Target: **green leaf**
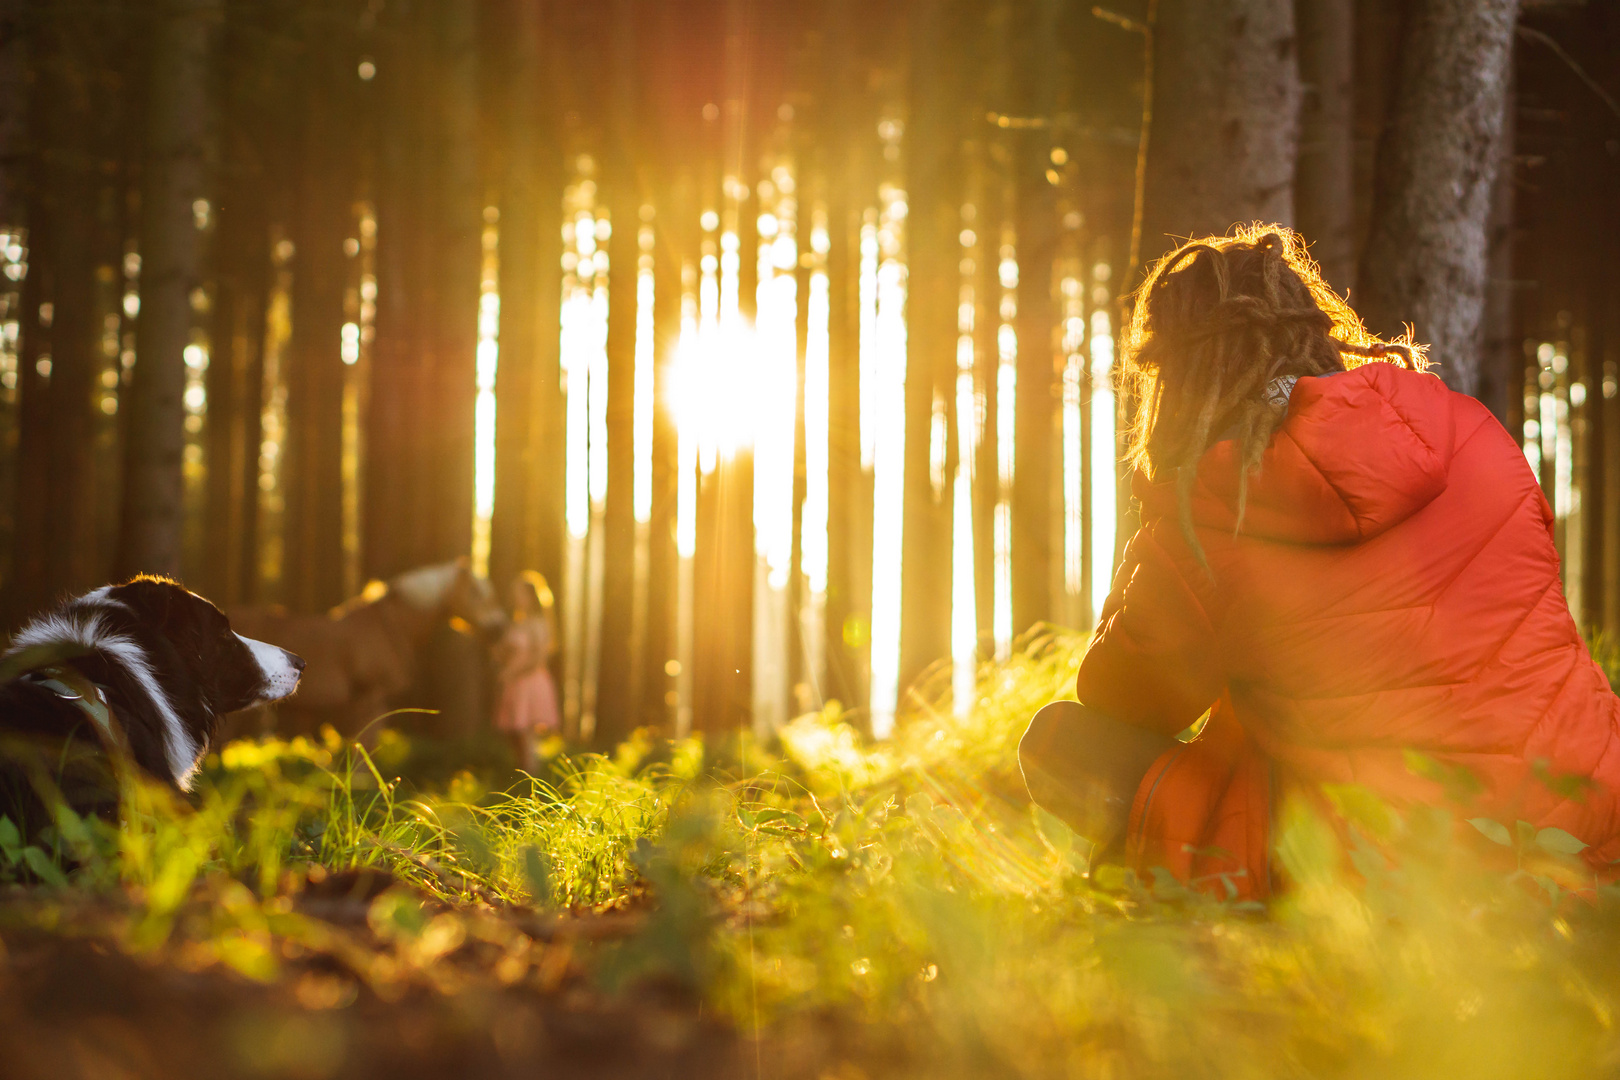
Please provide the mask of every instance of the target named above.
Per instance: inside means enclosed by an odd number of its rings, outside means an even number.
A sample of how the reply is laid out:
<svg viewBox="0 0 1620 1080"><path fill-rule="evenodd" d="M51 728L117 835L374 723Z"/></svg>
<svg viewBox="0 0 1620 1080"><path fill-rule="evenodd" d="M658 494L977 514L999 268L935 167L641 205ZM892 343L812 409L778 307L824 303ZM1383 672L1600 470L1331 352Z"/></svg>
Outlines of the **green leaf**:
<svg viewBox="0 0 1620 1080"><path fill-rule="evenodd" d="M534 845L527 845L523 851L523 869L529 885L533 901L537 904L548 903L551 895L549 858Z"/></svg>
<svg viewBox="0 0 1620 1080"><path fill-rule="evenodd" d="M67 878L60 868L39 847L29 846L21 851L22 860L35 875L47 884L58 887L67 886Z"/></svg>
<svg viewBox="0 0 1620 1080"><path fill-rule="evenodd" d="M1133 875L1129 869L1114 863L1105 863L1094 868L1091 873L1092 882L1095 888L1107 892L1121 892L1127 890L1133 882Z"/></svg>
<svg viewBox="0 0 1620 1080"><path fill-rule="evenodd" d="M20 856L20 851L22 846L20 833L17 827L8 817L0 816L0 853L4 854L8 862L15 862Z"/></svg>
<svg viewBox="0 0 1620 1080"><path fill-rule="evenodd" d="M1465 766L1445 763L1413 750L1405 750L1404 755L1405 764L1410 772L1441 785L1448 800L1461 803L1467 801L1484 790L1484 785L1474 773Z"/></svg>
<svg viewBox="0 0 1620 1080"><path fill-rule="evenodd" d="M1534 824L1521 819L1516 822L1516 849L1522 852L1529 849L1535 843L1536 831Z"/></svg>
<svg viewBox="0 0 1620 1080"><path fill-rule="evenodd" d="M1551 792L1560 798L1583 803L1586 791L1598 786L1589 776L1569 773L1559 774L1552 771L1549 761L1545 758L1536 758L1531 761L1532 774Z"/></svg>
<svg viewBox="0 0 1620 1080"><path fill-rule="evenodd" d="M1495 821L1484 817L1468 819L1468 823L1488 839L1502 846L1512 846L1512 839L1506 827Z"/></svg>
<svg viewBox="0 0 1620 1080"><path fill-rule="evenodd" d="M745 828L752 829L756 827L757 823L757 817L754 813L739 805L736 810L736 815Z"/></svg>
<svg viewBox="0 0 1620 1080"><path fill-rule="evenodd" d="M1354 784L1331 784L1323 786L1323 792L1341 816L1360 827L1374 838L1386 840L1392 837L1399 828L1399 819L1388 803L1367 788Z"/></svg>
<svg viewBox="0 0 1620 1080"><path fill-rule="evenodd" d="M1535 837L1536 845L1549 852L1568 855L1577 855L1589 845L1571 834L1555 827L1548 827L1540 830Z"/></svg>

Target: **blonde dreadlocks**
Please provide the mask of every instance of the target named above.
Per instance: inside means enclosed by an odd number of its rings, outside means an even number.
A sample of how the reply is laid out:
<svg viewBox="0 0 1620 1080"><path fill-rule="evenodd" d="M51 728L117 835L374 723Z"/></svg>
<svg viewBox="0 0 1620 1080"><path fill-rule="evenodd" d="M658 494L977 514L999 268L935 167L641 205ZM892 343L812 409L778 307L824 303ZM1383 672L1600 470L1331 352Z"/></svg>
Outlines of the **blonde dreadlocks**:
<svg viewBox="0 0 1620 1080"><path fill-rule="evenodd" d="M1409 336L1387 343L1368 333L1353 309L1323 281L1300 236L1286 227L1258 224L1239 228L1227 237L1209 237L1185 243L1154 264L1134 297L1134 310L1123 339L1123 387L1140 404L1130 434L1129 461L1156 481L1175 477L1181 530L1200 564L1209 569L1192 524L1191 499L1198 462L1213 439L1231 430L1238 441L1240 466L1237 521L1241 529L1250 473L1256 472L1272 436L1287 415L1268 391L1274 380L1326 374L1394 356L1409 370L1425 369L1424 348L1413 344Z"/></svg>

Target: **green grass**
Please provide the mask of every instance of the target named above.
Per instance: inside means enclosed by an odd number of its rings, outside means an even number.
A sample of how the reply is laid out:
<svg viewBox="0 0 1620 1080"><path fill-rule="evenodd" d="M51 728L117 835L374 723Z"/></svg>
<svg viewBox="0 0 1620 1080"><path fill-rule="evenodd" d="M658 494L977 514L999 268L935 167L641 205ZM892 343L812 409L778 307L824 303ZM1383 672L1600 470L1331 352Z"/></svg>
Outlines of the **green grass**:
<svg viewBox="0 0 1620 1080"><path fill-rule="evenodd" d="M144 787L128 792L121 827L65 815L31 848L0 824L0 879L21 883L0 901L0 926L96 939L157 964L227 971L268 984L287 977L291 957L324 954L385 999L415 985L452 996L477 983L558 985L538 943L573 933L566 961L596 993L619 998L657 988L780 1050L847 1060L866 1075L1552 1077L1610 1074L1620 1060L1617 898L1571 896L1580 880L1561 837L1463 824L1441 809L1401 817L1354 788L1331 793L1350 824L1339 830L1299 805L1285 808L1278 829L1279 859L1296 885L1269 908L1232 904L1114 871L1088 874L1087 844L1028 802L1016 771L1015 742L1033 710L1068 691L1084 639L1050 633L1029 639L1013 660L981 670L978 706L966 720L935 707L945 687L924 682L895 740L868 747L836 709L797 720L776 743L632 740L611 756L556 757L542 776L499 791L469 771L428 787L395 778L413 747L394 736L370 754L329 741L232 743L209 765L194 807ZM371 868L398 884L354 903L362 926L324 917L309 901L324 885Z"/></svg>

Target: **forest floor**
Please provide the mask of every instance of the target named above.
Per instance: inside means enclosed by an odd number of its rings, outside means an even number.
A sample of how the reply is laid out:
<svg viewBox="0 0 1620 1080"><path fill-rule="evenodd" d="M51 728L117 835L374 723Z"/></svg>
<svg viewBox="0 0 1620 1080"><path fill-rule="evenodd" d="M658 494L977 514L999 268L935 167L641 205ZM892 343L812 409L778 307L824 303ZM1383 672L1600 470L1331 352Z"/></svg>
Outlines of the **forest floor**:
<svg viewBox="0 0 1620 1080"><path fill-rule="evenodd" d="M1580 884L1567 837L1507 823L1461 824L1444 810L1400 816L1356 788L1331 793L1350 827L1337 830L1301 805L1282 809L1277 856L1293 888L1264 910L1088 866L1086 844L1028 802L1016 770L1016 740L1033 709L1067 691L1083 640L1046 634L980 674L980 707L965 719L931 707L924 689L892 742L867 746L834 710L794 722L775 743L632 740L611 756L558 756L532 781L466 771L428 781L412 765L424 748L390 735L368 754L330 740L233 742L211 761L194 801L131 789L119 828L65 814L33 845L0 821L0 1075L20 1078L605 1076L694 1078L1037 1077L1585 1077L1620 1070L1620 894L1570 895L1559 882Z"/></svg>

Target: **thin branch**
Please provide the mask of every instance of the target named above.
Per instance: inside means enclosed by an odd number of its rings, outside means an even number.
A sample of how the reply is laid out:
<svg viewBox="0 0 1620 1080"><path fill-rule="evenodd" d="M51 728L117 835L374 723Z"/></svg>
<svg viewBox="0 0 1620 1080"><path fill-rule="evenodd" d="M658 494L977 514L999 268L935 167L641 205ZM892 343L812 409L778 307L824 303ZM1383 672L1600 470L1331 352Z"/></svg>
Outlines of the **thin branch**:
<svg viewBox="0 0 1620 1080"><path fill-rule="evenodd" d="M1093 6L1090 13L1098 19L1108 22L1128 31L1146 34L1150 32L1153 16L1151 9L1146 23L1098 6Z"/></svg>
<svg viewBox="0 0 1620 1080"><path fill-rule="evenodd" d="M1518 34L1525 38L1542 44L1554 53L1588 88L1592 90L1616 117L1620 117L1620 105L1599 82L1586 72L1578 62L1552 37L1544 32L1522 25L1517 28Z"/></svg>
<svg viewBox="0 0 1620 1080"><path fill-rule="evenodd" d="M1141 127L1136 168L1130 244L1127 272L1122 280L1125 285L1132 286L1140 264L1142 232L1145 197L1145 181L1153 113L1154 65L1155 42L1154 37L1158 0L1149 0L1145 22L1139 25L1144 43L1144 80ZM1094 14L1101 18L1106 18L1101 9L1093 8Z"/></svg>

